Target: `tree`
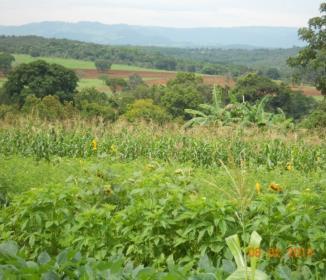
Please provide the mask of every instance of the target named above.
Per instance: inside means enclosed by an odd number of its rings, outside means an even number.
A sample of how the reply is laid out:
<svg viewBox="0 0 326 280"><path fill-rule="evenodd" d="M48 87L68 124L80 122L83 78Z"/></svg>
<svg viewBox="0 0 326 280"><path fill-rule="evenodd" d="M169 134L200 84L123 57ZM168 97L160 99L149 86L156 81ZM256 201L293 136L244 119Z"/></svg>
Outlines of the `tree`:
<svg viewBox="0 0 326 280"><path fill-rule="evenodd" d="M6 74L12 69L12 62L14 62L15 61L15 57L8 53L4 53L0 54L0 71Z"/></svg>
<svg viewBox="0 0 326 280"><path fill-rule="evenodd" d="M53 64L49 64L41 60L39 60L31 63L19 65L16 69L9 73L7 81L3 86L4 90L3 94L7 103L14 103L20 106L24 105L25 98L29 95L34 95L38 98L42 98L49 95L53 95L57 96L62 104L65 101L72 101L76 90L78 79L74 71L67 69L61 65Z"/></svg>
<svg viewBox="0 0 326 280"><path fill-rule="evenodd" d="M107 78L105 82L107 86L109 86L113 93L115 93L118 91L116 90L121 90L125 89L128 85L128 83L122 78Z"/></svg>
<svg viewBox="0 0 326 280"><path fill-rule="evenodd" d="M250 73L238 79L232 93L236 96L239 101L245 100L251 103L255 103L259 100L268 95L276 95L279 91L279 87L276 83L269 79L265 77L261 76L256 73Z"/></svg>
<svg viewBox="0 0 326 280"><path fill-rule="evenodd" d="M267 78L273 79L274 80L278 80L280 78L280 74L277 68L269 68L266 72L265 74Z"/></svg>
<svg viewBox="0 0 326 280"><path fill-rule="evenodd" d="M95 65L96 69L100 72L106 72L111 69L112 64L109 60L103 59L99 60L97 60L95 61Z"/></svg>
<svg viewBox="0 0 326 280"><path fill-rule="evenodd" d="M140 85L144 85L145 84L143 80L139 75L135 74L134 74L130 76L128 80L128 88L132 90L136 88Z"/></svg>
<svg viewBox="0 0 326 280"><path fill-rule="evenodd" d="M196 77L196 75L192 73L178 73L175 79L169 81L161 99L162 104L167 108L168 112L172 114L172 116L176 117L180 116L186 119L190 118L189 114L185 113L185 109L196 109L199 104L203 103L203 97L199 89L203 81L201 77Z"/></svg>
<svg viewBox="0 0 326 280"><path fill-rule="evenodd" d="M314 83L317 89L320 90L323 95L326 96L326 1L320 5L321 16L317 17L311 18L308 23L308 27L301 28L298 33L300 38L304 41L306 41L308 45L299 52L297 56L288 58L288 63L291 67L295 67L304 70L314 71L315 74ZM299 71L301 78L303 71Z"/></svg>
<svg viewBox="0 0 326 280"><path fill-rule="evenodd" d="M319 105L307 118L303 120L302 124L304 127L311 128L326 128L326 100L324 99Z"/></svg>

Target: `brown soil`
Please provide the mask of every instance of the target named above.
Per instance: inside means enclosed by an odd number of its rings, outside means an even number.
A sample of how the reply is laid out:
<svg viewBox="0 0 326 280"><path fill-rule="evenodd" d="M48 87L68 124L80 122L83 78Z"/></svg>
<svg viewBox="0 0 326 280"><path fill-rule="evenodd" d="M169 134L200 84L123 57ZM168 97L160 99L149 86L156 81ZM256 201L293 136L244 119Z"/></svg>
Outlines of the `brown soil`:
<svg viewBox="0 0 326 280"><path fill-rule="evenodd" d="M105 73L100 73L96 70L92 69L74 69L79 77L84 78L91 79L95 79L101 76L106 75L113 78L127 78L134 74L136 74L145 79L145 82L151 85L163 85L167 83L171 79L176 78L176 73L174 72L139 71L115 70L111 70ZM231 87L234 85L234 81L223 76L219 76L203 75L204 82L208 84L216 84L220 85L225 86L227 85Z"/></svg>
<svg viewBox="0 0 326 280"><path fill-rule="evenodd" d="M297 91L302 91L304 95L309 96L321 96L321 92L316 89L315 87L309 86L294 86L293 85L292 90Z"/></svg>
<svg viewBox="0 0 326 280"><path fill-rule="evenodd" d="M107 72L101 73L94 69L75 69L75 70L79 77L83 78L92 79L96 79L103 75L107 75L113 78L127 78L134 74L136 74L143 78L147 84L152 85L164 85L171 79L175 78L176 74L175 72L169 72L147 71L141 71L119 70L111 70ZM209 84L217 84L217 85L233 87L235 83L235 81L231 79L224 76L204 75L203 76L204 83ZM321 96L321 93L315 87L307 86L296 86L291 88L294 90L298 90L302 91L305 95L310 96Z"/></svg>

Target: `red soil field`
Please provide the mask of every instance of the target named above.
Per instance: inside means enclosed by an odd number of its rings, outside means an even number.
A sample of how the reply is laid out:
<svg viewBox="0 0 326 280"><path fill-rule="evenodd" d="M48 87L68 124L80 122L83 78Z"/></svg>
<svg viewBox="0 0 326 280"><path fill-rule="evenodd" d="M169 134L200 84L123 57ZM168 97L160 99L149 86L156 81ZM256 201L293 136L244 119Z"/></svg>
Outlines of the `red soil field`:
<svg viewBox="0 0 326 280"><path fill-rule="evenodd" d="M297 91L301 91L305 94L303 95L310 96L321 96L321 92L319 91L314 87L310 86L295 86L290 88L292 88L292 90Z"/></svg>
<svg viewBox="0 0 326 280"><path fill-rule="evenodd" d="M152 85L163 85L167 83L171 79L175 78L176 74L175 72L141 71L111 70L106 73L100 73L94 69L75 69L76 73L82 78L92 79L96 79L102 75L107 75L114 78L127 78L132 75L136 74L140 76L144 79L147 84ZM233 87L235 83L235 81L231 79L224 76L202 75L203 79L206 84L217 84L217 85ZM291 89L296 90L302 91L305 95L310 96L321 96L321 94L315 87L307 86L296 86Z"/></svg>
<svg viewBox="0 0 326 280"><path fill-rule="evenodd" d="M136 74L143 78L145 82L151 85L155 84L158 85L162 85L167 84L168 80L172 79L176 77L176 73L174 72L139 71L114 70L111 70L106 73L100 73L96 70L90 69L75 69L75 70L79 77L84 78L91 79L95 79L103 75L107 75L113 78L127 78L134 74ZM217 84L223 86L227 85L231 87L234 85L234 81L223 76L219 76L203 75L204 82L208 84Z"/></svg>

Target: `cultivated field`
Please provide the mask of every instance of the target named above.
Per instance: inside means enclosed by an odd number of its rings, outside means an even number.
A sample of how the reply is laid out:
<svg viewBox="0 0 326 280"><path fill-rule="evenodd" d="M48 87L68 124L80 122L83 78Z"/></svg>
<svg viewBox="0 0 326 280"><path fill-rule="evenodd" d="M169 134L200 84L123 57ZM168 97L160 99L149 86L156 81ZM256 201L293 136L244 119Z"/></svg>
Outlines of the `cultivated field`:
<svg viewBox="0 0 326 280"><path fill-rule="evenodd" d="M115 264L111 274L120 279L132 273L138 277L124 279L226 279L235 268L232 255L225 240L231 235L238 233L249 259L253 257L252 249L248 243L250 235L255 229L263 238L259 249L255 248L255 255L259 261L259 268L274 279L323 279L326 258L324 245L325 229L326 146L321 135L303 131L289 132L254 128L244 130L239 127L201 128L186 130L176 124L162 126L140 123L133 125L123 122L111 124L73 120L48 123L29 118L15 119L0 122L0 159L1 205L5 205L1 215L1 239L14 239L28 259L45 258L45 263L40 262L33 270L34 275L42 275L42 271L50 269L60 274L85 275L85 267L98 275L102 275ZM69 250L70 246L80 252L80 263L70 262L67 252L73 257L76 253ZM25 265L23 260L11 255L5 259L16 265ZM8 243L0 246L0 250L16 248L17 244ZM126 259L132 260L134 266L124 267ZM146 265L147 269L137 268L138 264ZM304 278L294 278L298 273ZM145 273L150 277L139 277ZM175 267L171 271L172 260Z"/></svg>
<svg viewBox="0 0 326 280"><path fill-rule="evenodd" d="M85 87L89 85L94 86L98 89L107 91L108 89L99 78L104 75L108 75L109 77L120 78L127 78L135 73L140 76L150 85L155 84L157 85L166 84L168 80L172 79L176 76L176 72L163 71L155 69L149 69L128 65L114 64L108 73L100 73L96 70L93 62L80 60L49 57L40 57L36 58L26 55L15 54L16 64L32 62L38 59L42 59L50 63L56 63L75 70L81 78L79 86L81 88ZM205 83L232 87L235 82L230 78L224 76L202 75ZM321 96L320 92L313 87L304 85L297 87L293 87L294 90L299 90L308 96Z"/></svg>

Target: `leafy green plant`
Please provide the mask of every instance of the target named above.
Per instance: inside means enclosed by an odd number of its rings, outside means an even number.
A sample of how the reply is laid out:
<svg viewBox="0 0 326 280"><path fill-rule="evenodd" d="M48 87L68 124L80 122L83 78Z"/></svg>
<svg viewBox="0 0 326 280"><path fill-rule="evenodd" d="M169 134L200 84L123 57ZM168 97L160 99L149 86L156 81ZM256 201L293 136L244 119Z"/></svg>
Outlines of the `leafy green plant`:
<svg viewBox="0 0 326 280"><path fill-rule="evenodd" d="M243 256L239 239L238 235L234 235L226 238L226 242L232 254L235 259L237 266L237 270L228 277L227 280L256 280L261 280L268 279L268 276L263 272L257 269L256 270L257 261L257 257L255 256L250 257L251 266L247 268L246 260ZM256 250L260 248L261 237L258 233L254 231L251 235L249 244L249 248Z"/></svg>

